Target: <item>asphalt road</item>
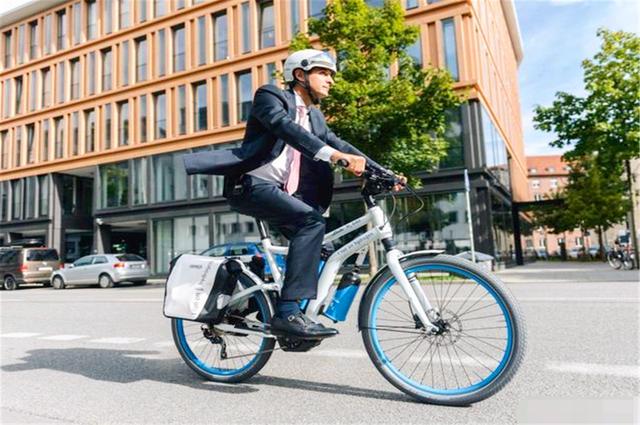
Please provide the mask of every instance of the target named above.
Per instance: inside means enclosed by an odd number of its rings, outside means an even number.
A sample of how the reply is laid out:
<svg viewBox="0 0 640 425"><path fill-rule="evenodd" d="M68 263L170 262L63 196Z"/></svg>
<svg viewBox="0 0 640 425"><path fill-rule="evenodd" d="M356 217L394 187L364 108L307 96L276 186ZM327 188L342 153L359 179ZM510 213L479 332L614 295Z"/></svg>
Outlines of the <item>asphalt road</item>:
<svg viewBox="0 0 640 425"><path fill-rule="evenodd" d="M244 384L224 385L205 382L182 362L172 342L169 320L162 316L163 287L77 288L60 291L36 287L0 292L0 423L150 424L313 423L532 423L636 423L640 420L639 301L638 275L632 271L614 271L602 264L535 264L504 271L499 274L520 301L527 319L528 349L523 366L512 382L494 397L469 407L446 407L416 403L385 381L366 356L352 310L349 321L338 326L342 334L307 353L276 352L261 373Z"/></svg>

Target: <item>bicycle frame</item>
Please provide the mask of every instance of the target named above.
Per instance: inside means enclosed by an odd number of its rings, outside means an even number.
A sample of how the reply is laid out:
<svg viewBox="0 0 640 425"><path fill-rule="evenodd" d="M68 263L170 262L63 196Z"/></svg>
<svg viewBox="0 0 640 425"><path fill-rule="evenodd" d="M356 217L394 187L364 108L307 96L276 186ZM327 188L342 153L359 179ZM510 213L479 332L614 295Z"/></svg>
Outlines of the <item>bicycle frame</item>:
<svg viewBox="0 0 640 425"><path fill-rule="evenodd" d="M343 246L332 254L327 260L319 277L317 297L307 305L306 314L313 320L317 320L322 307L328 305L333 297L333 283L343 262L351 256L359 252L364 253L370 242L391 239L393 235L391 227L383 210L378 205L368 208L366 214L352 221L325 235L323 243L331 242L337 239L371 223L372 228ZM430 320L428 312L434 311L433 307L423 292L417 279L406 276L399 261L403 254L400 250L394 248L386 251L386 263L394 276L409 299L412 309L427 329L435 332L438 328ZM230 299L229 304L233 304L239 302L256 290L269 291L280 291L283 282L283 278L275 261L274 254L286 255L289 247L277 246L273 245L261 223L258 224L262 229L262 245L274 279L274 283L269 284L262 282L256 275L251 276L259 283L253 287L237 293ZM364 260L364 255L359 255L357 262Z"/></svg>

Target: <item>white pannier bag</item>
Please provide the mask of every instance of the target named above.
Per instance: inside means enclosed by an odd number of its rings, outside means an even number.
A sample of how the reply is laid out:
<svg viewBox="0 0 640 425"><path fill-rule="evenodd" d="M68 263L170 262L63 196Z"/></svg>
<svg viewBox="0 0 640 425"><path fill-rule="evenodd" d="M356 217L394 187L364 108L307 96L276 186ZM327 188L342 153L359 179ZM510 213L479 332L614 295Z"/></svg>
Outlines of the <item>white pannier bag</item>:
<svg viewBox="0 0 640 425"><path fill-rule="evenodd" d="M216 258L207 256L184 254L172 261L172 266L166 283L164 303L164 315L167 317L207 323L219 323L222 319L230 298L236 286L238 278L243 269L242 263L234 259Z"/></svg>

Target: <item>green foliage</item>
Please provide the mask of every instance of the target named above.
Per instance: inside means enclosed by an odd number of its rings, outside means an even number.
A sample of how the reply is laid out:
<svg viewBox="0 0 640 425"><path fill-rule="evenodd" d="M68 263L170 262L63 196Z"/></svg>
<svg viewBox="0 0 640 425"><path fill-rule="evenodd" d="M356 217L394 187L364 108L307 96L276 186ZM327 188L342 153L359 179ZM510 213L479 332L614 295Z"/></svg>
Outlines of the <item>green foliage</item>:
<svg viewBox="0 0 640 425"><path fill-rule="evenodd" d="M582 97L559 91L551 107L537 106L534 120L538 129L556 133L557 137L550 145L557 147L572 147L564 156L568 161L597 153L597 163L609 172L621 174L623 161L640 156L640 38L634 34L621 31L617 32L600 29L597 34L602 40L601 50L590 60L583 61L585 91L586 95Z"/></svg>
<svg viewBox="0 0 640 425"><path fill-rule="evenodd" d="M462 100L453 90L453 81L447 71L432 68L420 69L404 51L417 40L419 32L417 27L405 24L403 8L396 2L387 0L382 8L370 8L363 0L336 0L326 7L324 18L310 21L308 33L317 35L322 46L337 51L339 71L329 97L323 100L322 109L330 117L332 129L340 136L386 167L407 174L435 167L446 153L447 142L444 138L446 127L445 111L458 106ZM291 45L291 51L310 47L309 37L298 33ZM397 62L400 70L397 76L389 79L388 68Z"/></svg>

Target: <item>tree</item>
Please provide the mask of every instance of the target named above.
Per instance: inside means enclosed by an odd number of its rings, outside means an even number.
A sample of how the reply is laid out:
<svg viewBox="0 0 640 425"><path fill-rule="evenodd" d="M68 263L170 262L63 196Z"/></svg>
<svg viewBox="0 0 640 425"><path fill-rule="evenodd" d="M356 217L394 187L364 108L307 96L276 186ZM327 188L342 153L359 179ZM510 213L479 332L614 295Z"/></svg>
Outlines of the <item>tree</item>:
<svg viewBox="0 0 640 425"><path fill-rule="evenodd" d="M404 20L404 12L398 2L386 1L381 9L370 7L362 0L336 0L326 7L324 18L310 20L309 34L298 34L291 43L291 51L311 47L310 35L316 34L323 48L330 48L337 52L339 69L330 96L323 101L322 109L330 117L332 129L340 136L386 167L407 174L435 167L446 154L447 143L444 137L446 126L445 112L461 104L461 97L453 91L452 78L447 71L433 68L421 69L405 51L416 41L419 32L417 27L407 25ZM391 78L388 73L393 63L398 63L399 73Z"/></svg>
<svg viewBox="0 0 640 425"><path fill-rule="evenodd" d="M600 29L597 35L602 38L601 50L591 59L583 61L585 97L581 97L563 92L556 93L556 99L550 107L537 106L534 119L536 128L544 131L555 132L557 137L550 146L572 148L562 156L567 161L580 161L588 157L588 162L584 182L594 183L597 176L607 176L610 187L607 197L622 199L625 190L630 198L632 191L632 177L629 171L629 160L640 156L640 37L632 33ZM638 246L632 210L631 226L634 248L638 251ZM592 201L589 205L604 209L613 207L610 203L599 203ZM626 169L627 177L626 187L617 182ZM628 209L632 208L632 202L619 203ZM607 226L607 221L595 224L600 229ZM571 198L572 187L567 187L567 199ZM577 179L574 187L579 188ZM613 194L612 190L620 191Z"/></svg>

